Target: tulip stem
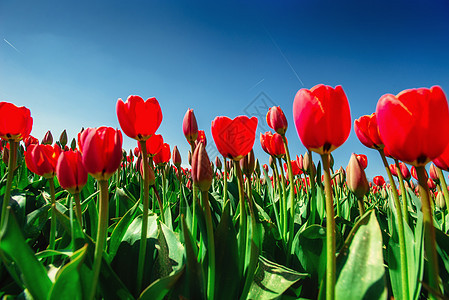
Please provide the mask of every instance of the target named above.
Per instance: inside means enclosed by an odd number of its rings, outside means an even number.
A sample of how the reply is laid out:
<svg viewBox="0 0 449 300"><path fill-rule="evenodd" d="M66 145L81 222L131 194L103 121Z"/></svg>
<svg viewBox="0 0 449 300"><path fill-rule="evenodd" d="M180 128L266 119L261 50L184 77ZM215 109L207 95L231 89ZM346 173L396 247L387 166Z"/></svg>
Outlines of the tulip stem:
<svg viewBox="0 0 449 300"><path fill-rule="evenodd" d="M326 279L326 299L331 300L335 298L336 267L336 258L335 254L336 252L335 229L334 211L332 191L330 171L329 168L329 154L325 153L320 155L323 163L323 167L325 184L326 206L326 222L327 226L326 233L327 262Z"/></svg>
<svg viewBox="0 0 449 300"><path fill-rule="evenodd" d="M437 167L436 168L439 179L441 187L444 197L446 205L446 209L449 213L449 193L445 179L441 169ZM444 214L443 212L443 220L445 219Z"/></svg>
<svg viewBox="0 0 449 300"><path fill-rule="evenodd" d="M398 192L392 175L387 161L383 149L378 149L380 155L382 160L389 179L393 196L394 201L394 205L397 213L398 236L400 249L401 277L402 281L401 282L402 295L401 299L409 299L408 277L407 264L407 254L405 244L405 236L404 231L405 229L400 204Z"/></svg>
<svg viewBox="0 0 449 300"><path fill-rule="evenodd" d="M223 156L224 166L224 173L223 177L224 181L223 186L223 208L224 208L227 198L227 164L226 157Z"/></svg>
<svg viewBox="0 0 449 300"><path fill-rule="evenodd" d="M282 199L282 224L283 232L282 237L287 243L287 235L288 231L287 220L288 213L287 212L287 202L286 193L285 178L281 158L278 158L280 167L279 167L281 175L280 178L282 189L282 197L279 199Z"/></svg>
<svg viewBox="0 0 449 300"><path fill-rule="evenodd" d="M3 200L1 218L1 226L0 228L2 228L4 224L7 212L7 206L8 208L10 202L12 182L14 177L14 171L16 167L16 162L18 142L14 141L15 140L9 140L10 148L8 162L8 172L7 177L6 188Z"/></svg>
<svg viewBox="0 0 449 300"><path fill-rule="evenodd" d="M75 192L77 193L73 194L74 199L75 203L75 213L79 223L82 229L82 211L80 203L80 197L79 192Z"/></svg>
<svg viewBox="0 0 449 300"><path fill-rule="evenodd" d="M398 175L398 180L400 185L402 197L402 211L405 223L406 224L408 225L409 222L408 217L408 207L407 202L408 202L407 198L407 194L404 183L404 179L401 168L400 167L399 162L396 158L395 160L394 158L396 171Z"/></svg>
<svg viewBox="0 0 449 300"><path fill-rule="evenodd" d="M139 250L138 263L137 277L136 284L136 294L139 294L141 290L143 278L143 274L145 265L145 258L147 242L148 215L149 211L149 167L147 153L146 145L146 141L139 141L141 148L142 155L143 173L143 196L142 200L143 204L142 221L141 234ZM161 214L163 217L163 212L161 207Z"/></svg>
<svg viewBox="0 0 449 300"><path fill-rule="evenodd" d="M191 230L193 238L196 239L197 237L197 227L196 208L196 204L198 200L197 199L198 189L195 184L192 184L192 219ZM193 142L189 142L191 146L191 155L193 156L195 149L195 143Z"/></svg>
<svg viewBox="0 0 449 300"><path fill-rule="evenodd" d="M95 246L92 283L89 299L94 299L95 297L100 271L101 264L105 241L106 241L107 228L108 224L108 207L109 201L108 180L97 180L100 188L99 207L99 219L97 231L97 240Z"/></svg>
<svg viewBox="0 0 449 300"><path fill-rule="evenodd" d="M284 135L282 135L287 163L288 174L290 183L289 182L290 190L289 198L290 206L290 217L288 229L288 242L287 251L288 249L287 258L287 266L289 266L291 258L292 251L291 251L294 235L294 229L295 207L295 192L294 194L295 185L292 168L290 156L288 147L287 140Z"/></svg>
<svg viewBox="0 0 449 300"><path fill-rule="evenodd" d="M239 226L239 245L240 261L241 273L244 277L244 273L246 258L245 260L246 254L246 245L247 223L247 218L246 213L244 193L243 180L241 169L238 161L234 161L234 167L237 173L238 182L239 198L240 209Z"/></svg>
<svg viewBox="0 0 449 300"><path fill-rule="evenodd" d="M54 177L50 177L52 178L48 178L48 180L50 188L51 208L51 217L50 232L49 249L51 250L55 250L56 230L56 211L55 192Z"/></svg>
<svg viewBox="0 0 449 300"><path fill-rule="evenodd" d="M418 178L418 183L419 193L422 200L423 223L424 227L424 241L425 253L428 260L429 272L428 274L429 278L429 284L431 288L435 291L439 293L440 292L439 283L439 269L436 248L435 229L433 223L433 218L431 204L430 193L429 188L427 184L427 178L426 171L424 166L418 166L416 170ZM431 299L436 299L433 294L429 294Z"/></svg>
<svg viewBox="0 0 449 300"><path fill-rule="evenodd" d="M214 299L215 275L215 252L214 235L212 221L210 206L209 204L208 191L201 191L202 199L202 206L204 207L205 213L206 224L207 238L208 247L207 249L208 257L207 290L207 299Z"/></svg>
<svg viewBox="0 0 449 300"><path fill-rule="evenodd" d="M360 216L363 216L365 212L364 202L363 197L361 198L357 198L358 205Z"/></svg>

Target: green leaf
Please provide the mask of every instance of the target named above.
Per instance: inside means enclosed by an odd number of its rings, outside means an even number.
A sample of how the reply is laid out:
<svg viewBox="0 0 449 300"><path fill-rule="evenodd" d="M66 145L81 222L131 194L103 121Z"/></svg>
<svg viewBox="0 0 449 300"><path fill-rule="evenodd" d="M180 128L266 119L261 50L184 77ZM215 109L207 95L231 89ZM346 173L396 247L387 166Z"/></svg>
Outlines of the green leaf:
<svg viewBox="0 0 449 300"><path fill-rule="evenodd" d="M237 299L241 278L238 264L239 260L238 252L237 235L230 214L230 203L228 199L225 205L223 214L215 232L215 260L216 264L215 295L215 299Z"/></svg>
<svg viewBox="0 0 449 300"><path fill-rule="evenodd" d="M0 249L13 260L22 274L23 283L36 300L47 299L52 283L47 274L45 269L35 257L33 252L29 246L27 245L15 219L11 212L10 207L8 210L5 222L0 234ZM3 258L4 262L8 263L5 258Z"/></svg>
<svg viewBox="0 0 449 300"><path fill-rule="evenodd" d="M163 300L166 295L175 285L180 277L184 274L185 268L183 267L171 275L159 279L155 281L148 287L143 291L139 298L139 299L144 300Z"/></svg>
<svg viewBox="0 0 449 300"><path fill-rule="evenodd" d="M297 272L270 261L260 255L259 260L259 264L247 298L250 299L273 299L280 296L291 286L298 281L308 276L307 274Z"/></svg>
<svg viewBox="0 0 449 300"><path fill-rule="evenodd" d="M382 237L379 225L376 218L374 210L365 214L355 225L339 254L337 258L337 277L335 289L335 295L336 299L387 299L387 292L385 276L385 270L383 264L382 241Z"/></svg>
<svg viewBox="0 0 449 300"><path fill-rule="evenodd" d="M50 292L49 300L64 299L70 300L73 299L83 299L80 279L79 268L84 260L87 248L87 243L85 246L74 253L71 257L71 261L58 271L55 282Z"/></svg>

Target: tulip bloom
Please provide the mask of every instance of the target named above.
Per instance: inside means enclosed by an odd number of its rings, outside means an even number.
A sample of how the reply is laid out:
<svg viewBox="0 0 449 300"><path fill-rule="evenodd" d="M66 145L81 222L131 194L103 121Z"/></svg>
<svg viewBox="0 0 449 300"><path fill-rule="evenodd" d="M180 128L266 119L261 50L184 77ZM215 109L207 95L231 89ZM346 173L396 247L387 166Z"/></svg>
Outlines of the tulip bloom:
<svg viewBox="0 0 449 300"><path fill-rule="evenodd" d="M383 142L392 156L400 160L415 166L424 166L430 161L436 158L442 154L448 144L449 139L445 138L449 132L449 110L445 94L440 87L435 86L429 89L425 88L411 89L403 91L396 96L389 94L384 95L379 99L376 110L379 129Z"/></svg>
<svg viewBox="0 0 449 300"><path fill-rule="evenodd" d="M25 145L25 147L27 150L29 146L33 144L39 144L39 140L36 138L30 135L23 140Z"/></svg>
<svg viewBox="0 0 449 300"><path fill-rule="evenodd" d="M268 126L278 133L278 134L285 135L288 125L288 123L284 114L280 107L272 106L274 107L269 108L268 113L267 111L266 119Z"/></svg>
<svg viewBox="0 0 449 300"><path fill-rule="evenodd" d="M174 165L178 167L181 165L181 156L179 151L177 147L178 146L174 146L173 151L172 160Z"/></svg>
<svg viewBox="0 0 449 300"><path fill-rule="evenodd" d="M57 162L56 169L56 174L61 187L67 190L72 194L79 193L87 182L87 172L82 162L82 154L78 151L67 151L61 153Z"/></svg>
<svg viewBox="0 0 449 300"><path fill-rule="evenodd" d="M195 142L196 146L199 143L203 143L205 147L207 145L207 141L206 136L204 130L198 130L198 134L197 138Z"/></svg>
<svg viewBox="0 0 449 300"><path fill-rule="evenodd" d="M331 152L343 144L347 139L349 135L351 127L351 120L349 104L345 94L341 86L337 86L335 89L329 86L321 84L314 86L311 90L303 89L299 90L296 95L293 106L293 116L298 134L304 146L308 149L320 154L325 154Z"/></svg>
<svg viewBox="0 0 449 300"><path fill-rule="evenodd" d="M356 156L360 163L363 168L366 169L368 164L368 160L366 155L362 154L357 154Z"/></svg>
<svg viewBox="0 0 449 300"><path fill-rule="evenodd" d="M110 127L101 127L97 128L88 128L78 134L78 144L83 155L83 164L88 173L98 180L108 180L119 167L122 159L122 136L121 131Z"/></svg>
<svg viewBox="0 0 449 300"><path fill-rule="evenodd" d="M18 107L11 103L5 102L0 102L0 138L7 140L19 141L28 137L30 133L32 128L33 120L30 114L30 110L25 107Z"/></svg>
<svg viewBox="0 0 449 300"><path fill-rule="evenodd" d="M261 146L265 152L271 155L279 158L285 155L285 147L281 135L277 133L265 132L267 133L262 134L261 132L260 136Z"/></svg>
<svg viewBox="0 0 449 300"><path fill-rule="evenodd" d="M212 121L211 128L212 135L218 151L225 157L238 161L248 154L253 147L255 139L255 137L258 121L256 117L249 118L246 116L239 116L233 119L223 116L219 116Z"/></svg>
<svg viewBox="0 0 449 300"><path fill-rule="evenodd" d="M198 127L197 122L193 109L188 109L184 117L183 122L183 132L187 140L191 145L197 140L198 134Z"/></svg>
<svg viewBox="0 0 449 300"><path fill-rule="evenodd" d="M146 147L148 156L153 157L160 151L163 145L164 144L162 135L158 134L155 134L146 140ZM141 146L139 142L137 148L139 153L141 153Z"/></svg>
<svg viewBox="0 0 449 300"><path fill-rule="evenodd" d="M25 153L25 161L29 170L36 174L45 178L51 178L55 176L57 163L61 150L59 146L55 144L54 146L48 145L41 145L31 144Z"/></svg>
<svg viewBox="0 0 449 300"><path fill-rule="evenodd" d="M154 163L157 165L161 165L169 162L169 161L171 157L170 148L169 144L165 143L164 143L160 150L153 158Z"/></svg>
<svg viewBox="0 0 449 300"><path fill-rule="evenodd" d="M433 160L433 163L439 168L446 171L449 171L449 144L448 147L446 147L444 151L440 156Z"/></svg>
<svg viewBox="0 0 449 300"><path fill-rule="evenodd" d="M162 112L158 101L153 97L144 101L140 96L130 95L124 103L122 99L118 99L116 107L117 114L120 125L124 133L128 136L139 141L144 141L155 134L162 121Z"/></svg>
<svg viewBox="0 0 449 300"><path fill-rule="evenodd" d="M375 176L373 179L374 184L377 186L382 187L385 183L385 181L383 177L379 175L380 176Z"/></svg>
<svg viewBox="0 0 449 300"><path fill-rule="evenodd" d="M380 136L378 127L377 122L376 113L372 113L374 114L362 116L354 121L354 130L358 138L362 144L369 148L380 149L384 148L384 146Z"/></svg>

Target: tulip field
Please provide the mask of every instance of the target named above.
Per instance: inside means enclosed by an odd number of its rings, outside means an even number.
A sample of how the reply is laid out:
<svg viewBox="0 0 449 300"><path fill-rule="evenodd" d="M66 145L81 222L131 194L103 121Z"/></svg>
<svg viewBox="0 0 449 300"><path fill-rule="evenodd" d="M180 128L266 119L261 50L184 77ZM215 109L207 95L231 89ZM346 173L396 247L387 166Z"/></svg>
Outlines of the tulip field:
<svg viewBox="0 0 449 300"><path fill-rule="evenodd" d="M381 97L373 114L351 119L349 102L341 86L333 87L320 84L310 89L300 89L293 100L293 120L287 120L281 107L271 107L266 113L266 120L250 116L227 117L218 115L205 130L211 133L220 156L208 157L205 132L198 129L194 109L189 109L178 124L187 139L177 142L189 144L188 161L182 161L178 146L165 143L158 129L163 119L161 106L156 98L143 99L139 95L117 100L116 109L120 130L109 127L85 128L75 137L68 137L65 131L55 141L50 131L40 140L30 135L33 126L32 111L8 102L0 102L0 134L3 159L0 163L0 296L4 299L374 299L449 299L449 193L444 172L449 171L449 139L441 133L449 132L449 111L446 96L440 87L409 89L395 95L388 94ZM331 153L346 141L352 129L366 149L366 154L347 153L348 165L335 166ZM369 181L365 173L368 153L382 157L385 171ZM295 128L301 141L308 151L300 155L290 148L284 133ZM135 139L137 148L128 151L122 150L123 139ZM261 121L273 130L262 134L256 131ZM254 156L254 147L262 147L267 156L258 158ZM269 164L258 163L269 158Z"/></svg>

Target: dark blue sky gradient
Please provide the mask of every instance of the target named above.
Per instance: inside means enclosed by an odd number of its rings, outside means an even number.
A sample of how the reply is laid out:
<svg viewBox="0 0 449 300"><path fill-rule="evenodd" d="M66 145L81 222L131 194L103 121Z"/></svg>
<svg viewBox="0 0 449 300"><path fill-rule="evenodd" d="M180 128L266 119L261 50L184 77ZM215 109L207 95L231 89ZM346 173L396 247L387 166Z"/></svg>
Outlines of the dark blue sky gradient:
<svg viewBox="0 0 449 300"><path fill-rule="evenodd" d="M205 130L210 144L207 151L214 157L210 127L211 120L220 115L232 117L252 111L262 92L275 104L281 106L290 122L287 134L292 156L306 152L297 135L292 116L293 97L300 88L310 88L317 84L342 85L350 101L352 119L374 112L378 98L386 93L398 94L403 89L439 85L449 93L449 5L447 1L311 1L195 1L191 2L169 1L164 2L134 1L22 1L2 0L0 6L0 100L30 107L35 122L32 134L41 139L49 128L56 137L65 127L70 137L74 137L81 127L111 126L119 127L115 111L116 100L134 93L145 98L154 96L159 100L164 116L159 132L171 146L177 145L186 163L188 146L182 133L182 119L188 107L194 109L200 128ZM367 176L385 175L376 151L365 148L352 131L348 141L333 153L337 164L346 166L352 152L368 154ZM258 131L254 148L257 156L265 164L269 157L261 150ZM124 136L124 149L135 148L135 141ZM260 130L267 129L264 114L259 114Z"/></svg>

